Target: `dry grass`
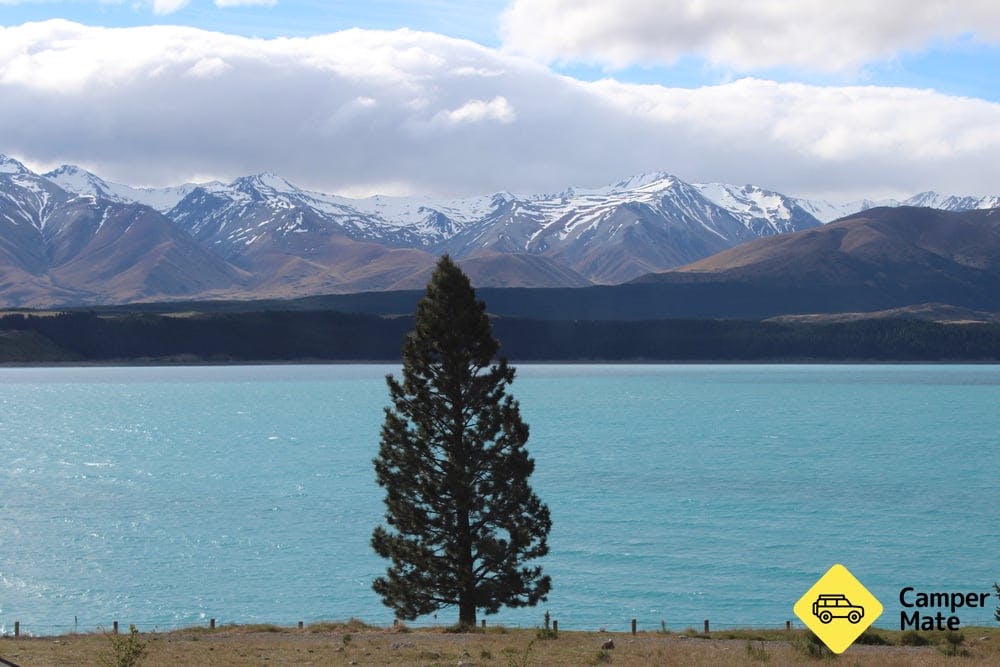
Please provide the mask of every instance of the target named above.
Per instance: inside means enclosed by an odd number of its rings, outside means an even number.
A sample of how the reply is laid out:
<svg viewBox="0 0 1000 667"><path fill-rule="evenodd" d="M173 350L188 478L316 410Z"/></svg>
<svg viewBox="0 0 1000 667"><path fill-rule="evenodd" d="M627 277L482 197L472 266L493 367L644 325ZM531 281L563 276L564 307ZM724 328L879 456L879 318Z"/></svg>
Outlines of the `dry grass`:
<svg viewBox="0 0 1000 667"><path fill-rule="evenodd" d="M669 665L725 667L739 665L818 665L829 661L807 655L808 640L803 631L714 631L709 638L672 633L638 633L560 632L558 639L540 639L536 630L513 629L459 634L438 629L420 630L380 629L353 622L315 624L301 630L270 626L227 626L212 630L199 628L141 636L149 644L144 666L206 665L212 667L243 665L466 665L508 667L535 665ZM945 656L937 645L922 647L854 645L832 663L853 667L972 666L1000 664L1000 628L965 628L963 648L970 654L963 658ZM109 653L109 640L100 633L42 638L0 639L0 656L26 667L97 665ZM890 642L898 641L899 633L878 630ZM601 645L610 638L616 647L602 652ZM934 641L943 640L932 633L922 633Z"/></svg>

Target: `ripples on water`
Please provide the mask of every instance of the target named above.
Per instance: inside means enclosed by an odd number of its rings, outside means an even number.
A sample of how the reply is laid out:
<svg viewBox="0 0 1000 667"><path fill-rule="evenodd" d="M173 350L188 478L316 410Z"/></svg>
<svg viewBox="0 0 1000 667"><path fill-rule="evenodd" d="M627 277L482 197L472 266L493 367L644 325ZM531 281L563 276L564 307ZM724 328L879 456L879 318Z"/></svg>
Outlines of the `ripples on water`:
<svg viewBox="0 0 1000 667"><path fill-rule="evenodd" d="M783 625L796 599L834 562L844 562L884 603L887 611L878 624L890 628L898 622L898 589L909 584L929 590L990 590L1000 539L997 490L1000 368L989 366L572 366L521 366L513 390L532 429L528 447L537 461L534 488L551 509L554 525L545 566L555 582L550 601L537 610L504 611L494 622L536 626L547 608L564 628L624 628L634 616L642 628L699 626L708 617L715 627ZM3 369L0 374L0 624L9 633L15 619L36 632L62 632L121 622L162 629L207 622L293 622L356 617L385 625L392 617L369 588L384 566L367 544L383 509L371 466L387 396L383 378L394 366L343 366ZM963 623L992 623L992 609L962 614Z"/></svg>

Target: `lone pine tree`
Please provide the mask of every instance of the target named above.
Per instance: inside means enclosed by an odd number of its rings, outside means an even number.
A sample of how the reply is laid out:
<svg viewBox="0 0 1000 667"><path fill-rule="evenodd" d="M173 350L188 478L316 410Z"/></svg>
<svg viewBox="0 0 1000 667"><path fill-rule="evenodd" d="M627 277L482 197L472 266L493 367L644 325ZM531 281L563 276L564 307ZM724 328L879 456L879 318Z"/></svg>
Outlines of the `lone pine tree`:
<svg viewBox="0 0 1000 667"><path fill-rule="evenodd" d="M416 312L414 330L407 336L403 349L402 383L387 375L391 404L385 411L379 454L374 463L378 484L385 489L386 524L375 528L371 542L377 554L392 561L385 576L375 579L373 588L398 617L409 620L455 604L459 609L459 626L474 627L478 608L493 614L502 606L532 606L545 599L552 583L539 566L525 563L548 553L547 537L551 527L550 513L528 484L535 465L525 449L529 428L521 419L518 403L506 392L516 373L504 359L492 363L500 345L493 337L483 301L478 301L467 277L446 255L438 263Z"/></svg>

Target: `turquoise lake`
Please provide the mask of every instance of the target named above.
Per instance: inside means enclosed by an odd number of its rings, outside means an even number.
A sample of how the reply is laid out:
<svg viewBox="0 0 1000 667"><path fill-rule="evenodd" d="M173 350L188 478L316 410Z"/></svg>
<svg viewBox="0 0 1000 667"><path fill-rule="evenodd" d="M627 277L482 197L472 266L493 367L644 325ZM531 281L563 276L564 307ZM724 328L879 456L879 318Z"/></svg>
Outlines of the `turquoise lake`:
<svg viewBox="0 0 1000 667"><path fill-rule="evenodd" d="M989 591L1000 574L1000 366L520 365L512 390L532 431L528 446L537 463L532 486L552 512L551 554L542 562L555 584L548 601L535 609L502 611L487 622L535 627L546 610L565 628L625 630L633 617L642 629L698 627L783 626L795 602L833 563L844 563L886 607L876 626L899 627L901 587L927 591ZM355 617L385 626L393 619L369 586L385 566L368 545L384 509L372 468L387 394L383 375L399 369L380 365L319 366L0 368L0 631L49 634L108 627L114 620L162 630L217 621L287 623ZM962 624L993 625L994 596L988 609L959 610ZM416 624L452 623L458 615L452 608Z"/></svg>

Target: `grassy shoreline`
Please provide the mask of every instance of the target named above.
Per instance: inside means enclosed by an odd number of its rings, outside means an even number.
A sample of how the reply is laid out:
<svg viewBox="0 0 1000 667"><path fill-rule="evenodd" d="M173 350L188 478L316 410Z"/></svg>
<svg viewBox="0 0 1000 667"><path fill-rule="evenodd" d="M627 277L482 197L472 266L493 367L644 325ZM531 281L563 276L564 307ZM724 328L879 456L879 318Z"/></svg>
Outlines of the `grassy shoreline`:
<svg viewBox="0 0 1000 667"><path fill-rule="evenodd" d="M161 633L141 633L137 637L147 648L142 665L209 665L216 667L243 665L450 665L520 667L531 665L720 665L812 665L831 657L802 630L746 629L713 631L707 635L691 629L680 632L622 632L560 631L557 639L537 629L511 629L498 626L463 635L444 628L380 628L352 620L345 623L316 623L302 629L268 625L221 626L213 630L197 627ZM928 644L915 647L913 636L899 631L877 629L863 641L884 643L856 643L834 661L851 665L893 666L1000 665L1000 628L972 627L962 628L963 641L954 648L964 656L959 662L947 652L953 649L942 632L916 632ZM0 639L0 656L23 667L94 665L113 655L111 635L93 633L45 637ZM614 642L614 649L601 648L608 639Z"/></svg>

